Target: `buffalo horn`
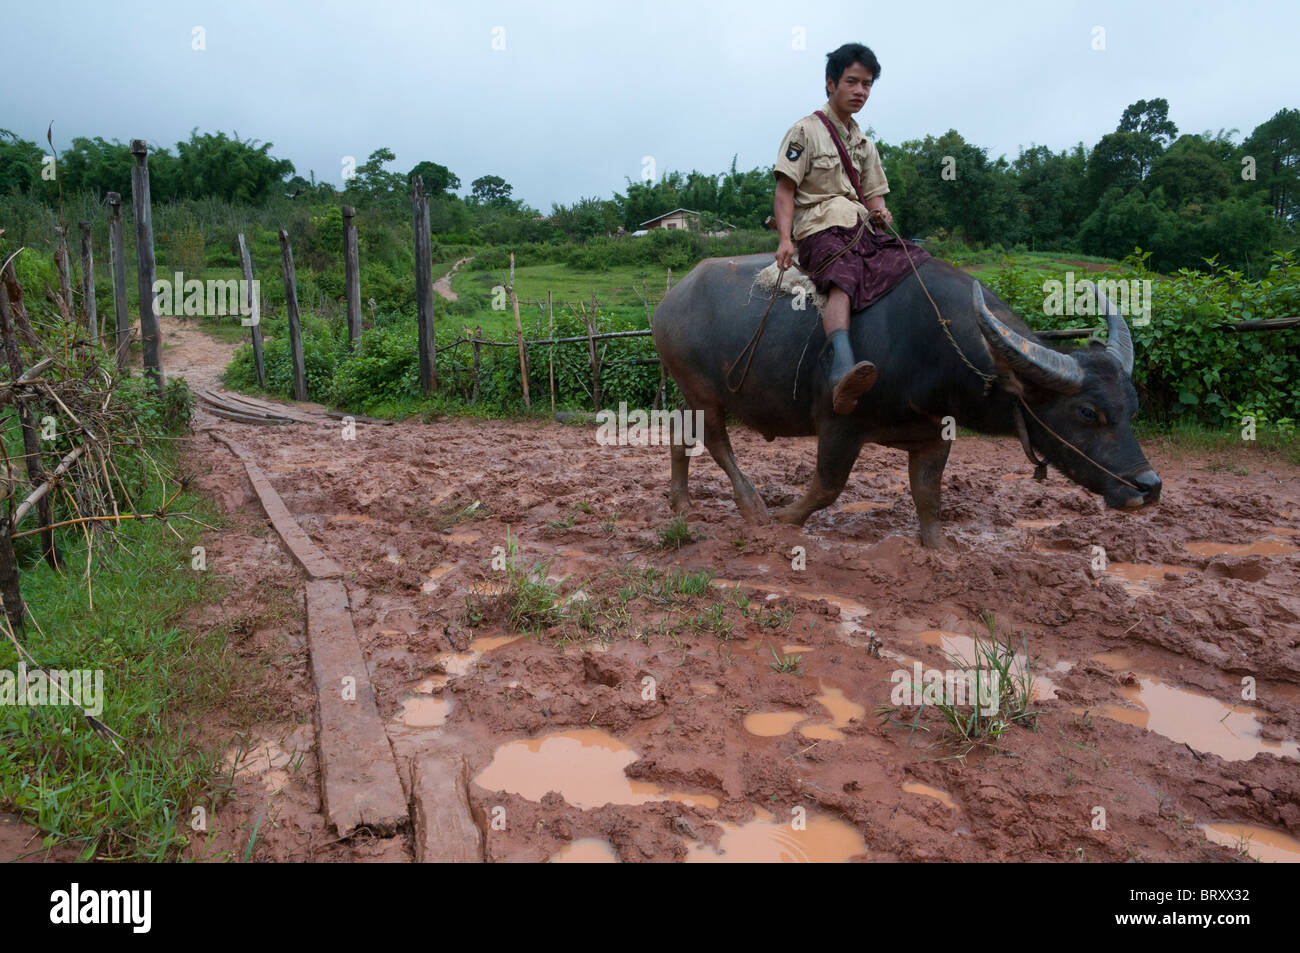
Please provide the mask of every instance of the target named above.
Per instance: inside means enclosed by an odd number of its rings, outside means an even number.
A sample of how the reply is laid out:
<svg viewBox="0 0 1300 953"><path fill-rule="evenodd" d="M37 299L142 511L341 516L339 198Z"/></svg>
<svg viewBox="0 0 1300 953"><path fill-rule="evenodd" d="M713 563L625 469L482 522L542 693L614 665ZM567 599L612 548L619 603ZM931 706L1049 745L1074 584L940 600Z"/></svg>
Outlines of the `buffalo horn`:
<svg viewBox="0 0 1300 953"><path fill-rule="evenodd" d="M990 344L1017 375L1047 389L1063 393L1070 393L1080 390L1085 372L1074 357L1054 351L1016 332L993 315L985 304L980 284L976 281L973 285L973 299L981 330Z"/></svg>
<svg viewBox="0 0 1300 953"><path fill-rule="evenodd" d="M1099 305L1106 317L1108 339L1106 349L1118 362L1126 375L1131 376L1134 364L1134 350L1130 330L1125 320L1091 280L1080 283L1091 288L1095 294Z"/></svg>

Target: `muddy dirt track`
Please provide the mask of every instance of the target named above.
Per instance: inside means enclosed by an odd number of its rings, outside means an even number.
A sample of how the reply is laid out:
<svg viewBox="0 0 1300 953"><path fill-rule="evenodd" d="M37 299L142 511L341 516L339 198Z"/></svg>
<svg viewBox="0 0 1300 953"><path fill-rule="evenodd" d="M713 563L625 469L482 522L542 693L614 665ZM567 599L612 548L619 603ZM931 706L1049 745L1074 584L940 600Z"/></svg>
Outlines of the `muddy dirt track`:
<svg viewBox="0 0 1300 953"><path fill-rule="evenodd" d="M952 552L920 548L902 452L866 447L841 501L800 528L743 524L724 475L706 454L692 461L691 544L663 551L658 532L669 523L667 448L598 446L593 426L453 419L386 426L361 423L350 441L337 421L283 428L240 425L199 413L195 428L217 428L252 451L302 528L339 564L398 762L424 750L455 748L469 760L471 798L492 861L822 859L913 860L1234 860L1243 834L1256 858L1300 860L1300 471L1247 449L1216 460L1146 449L1165 486L1159 506L1120 514L1055 473L1036 484L1015 440L958 439L945 473L943 517ZM1035 682L1032 723L959 757L934 709L902 708L884 722L896 671L954 668L943 654L968 655L984 611L1024 646ZM510 630L494 555L510 527L523 567L543 561L564 602L561 621L527 637ZM731 432L737 460L772 507L802 494L813 474L813 440L767 441L739 427ZM231 514L257 513L241 467L226 449L197 432L186 465ZM216 543L246 600L274 537ZM198 330L173 329L163 361L199 374L221 355ZM704 570L716 577L702 594L683 593L671 573ZM305 787L282 826L317 826ZM796 656L798 671L778 671L777 660ZM792 567L795 546L806 551L806 569ZM397 847L365 854L397 859Z"/></svg>

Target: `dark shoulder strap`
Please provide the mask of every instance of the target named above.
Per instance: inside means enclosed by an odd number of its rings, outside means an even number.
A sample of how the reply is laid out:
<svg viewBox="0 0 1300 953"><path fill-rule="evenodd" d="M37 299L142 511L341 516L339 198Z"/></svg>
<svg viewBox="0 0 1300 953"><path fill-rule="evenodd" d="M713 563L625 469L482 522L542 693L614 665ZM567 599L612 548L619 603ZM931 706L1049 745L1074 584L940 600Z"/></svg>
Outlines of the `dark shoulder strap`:
<svg viewBox="0 0 1300 953"><path fill-rule="evenodd" d="M860 202L865 206L866 202L861 191L859 176L835 127L826 115L818 109L814 114L819 118L826 127L830 134L838 152L843 166L847 173Z"/></svg>

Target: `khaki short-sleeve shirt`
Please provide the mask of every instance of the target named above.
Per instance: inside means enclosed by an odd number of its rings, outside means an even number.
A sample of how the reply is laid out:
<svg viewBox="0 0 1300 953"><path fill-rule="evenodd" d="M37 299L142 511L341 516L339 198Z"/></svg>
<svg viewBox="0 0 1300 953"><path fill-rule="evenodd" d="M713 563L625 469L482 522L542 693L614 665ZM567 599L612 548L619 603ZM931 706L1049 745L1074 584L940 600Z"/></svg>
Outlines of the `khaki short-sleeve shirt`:
<svg viewBox="0 0 1300 953"><path fill-rule="evenodd" d="M782 141L774 173L788 176L795 184L792 238L797 241L811 234L832 227L855 227L859 216L867 217L867 209L859 202L829 131L816 115L809 114L789 129ZM839 123L828 102L820 109L833 123L857 169L864 200L890 192L876 147L850 116L849 127Z"/></svg>

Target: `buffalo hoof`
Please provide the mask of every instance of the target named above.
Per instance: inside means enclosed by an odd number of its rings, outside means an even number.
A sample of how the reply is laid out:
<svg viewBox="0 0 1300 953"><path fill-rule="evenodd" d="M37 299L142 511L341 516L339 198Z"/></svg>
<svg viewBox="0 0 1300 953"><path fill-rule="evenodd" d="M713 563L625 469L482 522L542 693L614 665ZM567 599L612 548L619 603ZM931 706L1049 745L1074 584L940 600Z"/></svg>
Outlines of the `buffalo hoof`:
<svg viewBox="0 0 1300 953"><path fill-rule="evenodd" d="M679 515L686 513L690 508L691 504L691 500L688 493L675 494L675 493L670 496L670 508L673 513Z"/></svg>
<svg viewBox="0 0 1300 953"><path fill-rule="evenodd" d="M738 501L738 505L741 515L745 522L762 525L770 523L771 519L766 506L760 498L755 497L754 501Z"/></svg>
<svg viewBox="0 0 1300 953"><path fill-rule="evenodd" d="M793 503L778 510L775 515L778 521L792 525L803 526L810 514L803 512L801 508Z"/></svg>
<svg viewBox="0 0 1300 953"><path fill-rule="evenodd" d="M952 543L948 541L941 531L937 530L932 532L921 532L919 535L919 541L924 548L939 550L951 551L955 549Z"/></svg>

